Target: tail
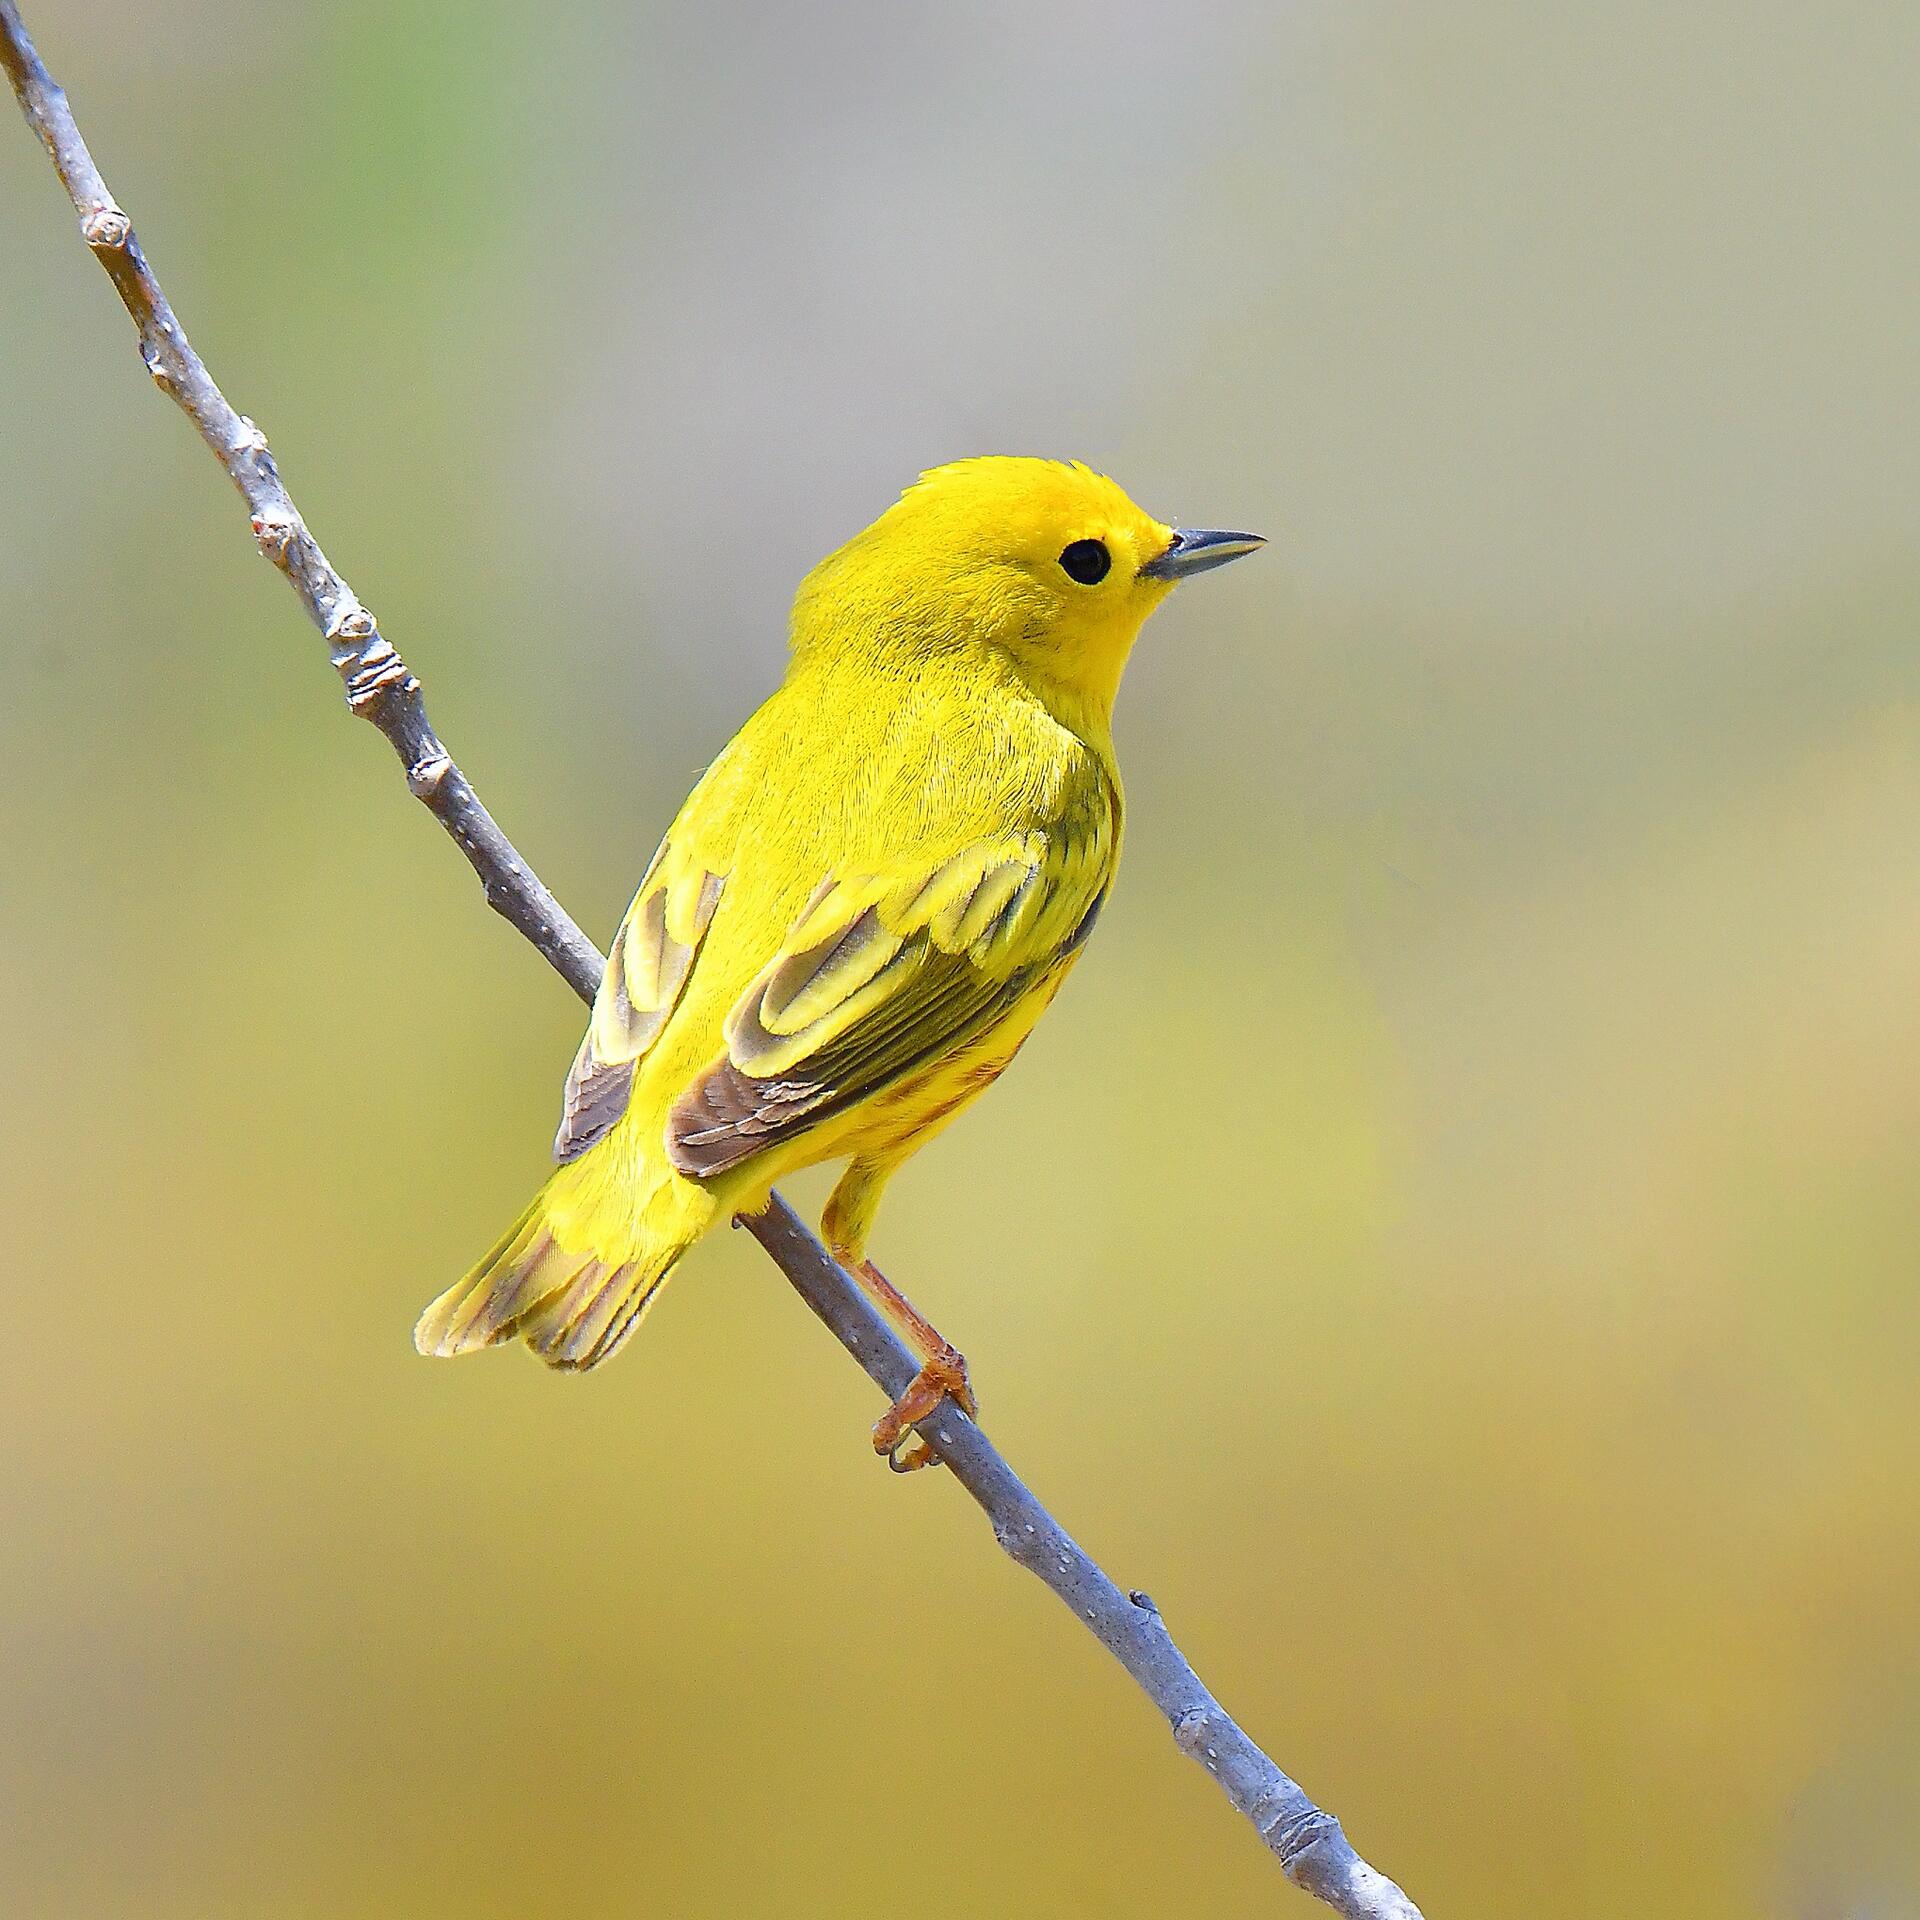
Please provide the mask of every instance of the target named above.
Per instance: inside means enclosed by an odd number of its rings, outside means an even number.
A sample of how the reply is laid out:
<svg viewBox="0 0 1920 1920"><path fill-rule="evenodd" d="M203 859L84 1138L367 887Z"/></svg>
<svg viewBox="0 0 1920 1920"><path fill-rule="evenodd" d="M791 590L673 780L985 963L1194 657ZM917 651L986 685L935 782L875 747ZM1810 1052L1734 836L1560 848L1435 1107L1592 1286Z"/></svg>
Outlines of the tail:
<svg viewBox="0 0 1920 1920"><path fill-rule="evenodd" d="M648 1205L619 1223L627 1231L609 1234L603 1213L576 1204L576 1166L561 1168L489 1253L463 1279L428 1306L415 1327L414 1343L423 1356L448 1357L519 1338L553 1368L586 1371L608 1358L630 1337L673 1266L704 1229L710 1209ZM674 1180L691 1197L707 1199L698 1189ZM670 1189L660 1189L650 1200L670 1201Z"/></svg>

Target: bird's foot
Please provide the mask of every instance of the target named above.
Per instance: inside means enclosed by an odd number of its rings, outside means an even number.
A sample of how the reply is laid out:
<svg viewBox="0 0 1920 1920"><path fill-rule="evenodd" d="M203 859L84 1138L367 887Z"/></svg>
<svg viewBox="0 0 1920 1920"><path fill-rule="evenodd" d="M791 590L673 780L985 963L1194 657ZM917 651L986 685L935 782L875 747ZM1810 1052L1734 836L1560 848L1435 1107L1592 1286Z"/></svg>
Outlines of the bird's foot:
<svg viewBox="0 0 1920 1920"><path fill-rule="evenodd" d="M834 1253L845 1269L855 1275L885 1315L899 1328L921 1360L920 1371L873 1429L873 1446L897 1473L939 1464L939 1456L912 1430L916 1422L926 1419L949 1397L970 1419L977 1415L977 1401L972 1391L964 1358L874 1264L849 1248L832 1244Z"/></svg>
<svg viewBox="0 0 1920 1920"><path fill-rule="evenodd" d="M971 1388L965 1359L950 1343L943 1342L925 1359L914 1379L872 1429L874 1450L887 1458L891 1470L904 1473L940 1463L938 1454L912 1429L949 1398L971 1418L977 1416L977 1400Z"/></svg>

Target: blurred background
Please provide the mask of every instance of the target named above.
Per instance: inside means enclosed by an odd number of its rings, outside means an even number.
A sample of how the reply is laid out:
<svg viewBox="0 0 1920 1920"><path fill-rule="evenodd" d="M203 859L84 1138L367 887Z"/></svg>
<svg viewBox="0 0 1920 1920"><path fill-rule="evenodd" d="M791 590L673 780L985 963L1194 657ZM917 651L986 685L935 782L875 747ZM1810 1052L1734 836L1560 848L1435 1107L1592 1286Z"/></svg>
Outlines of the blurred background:
<svg viewBox="0 0 1920 1920"><path fill-rule="evenodd" d="M995 1437L1120 1580L1149 1588L1222 1698L1434 1917L1920 1915L1920 709L1918 12L1887 4L1090 4L834 7L40 1L27 16L194 338L236 404L260 419L317 533L426 682L437 724L543 877L602 941L689 781L779 675L793 584L926 464L984 450L1083 456L1165 517L1269 532L1266 555L1187 590L1148 630L1121 704L1130 859L1092 955L1008 1081L897 1184L876 1251L971 1358ZM878 1397L743 1236L703 1248L620 1365L581 1383L512 1352L430 1366L408 1330L538 1181L581 1009L502 922L361 725L212 461L151 387L42 154L0 125L0 1275L0 1908L34 1916L837 1916L923 1902L1000 1915L1310 1912L1076 1622L1002 1557L956 1487L886 1475L865 1447Z"/></svg>

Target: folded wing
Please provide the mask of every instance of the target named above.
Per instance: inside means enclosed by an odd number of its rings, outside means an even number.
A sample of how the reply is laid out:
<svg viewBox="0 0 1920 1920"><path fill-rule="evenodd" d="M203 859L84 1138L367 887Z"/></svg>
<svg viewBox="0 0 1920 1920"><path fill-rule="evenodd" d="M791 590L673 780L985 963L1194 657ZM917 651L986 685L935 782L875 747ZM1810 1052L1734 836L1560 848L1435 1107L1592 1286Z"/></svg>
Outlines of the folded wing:
<svg viewBox="0 0 1920 1920"><path fill-rule="evenodd" d="M568 1077L553 1155L562 1163L578 1157L605 1136L627 1110L635 1068L667 1023L684 990L721 895L723 881L694 860L678 857L670 841L659 850L614 940L588 1028Z"/></svg>
<svg viewBox="0 0 1920 1920"><path fill-rule="evenodd" d="M725 1023L726 1049L672 1109L667 1134L668 1157L688 1177L711 1178L861 1102L982 1037L1078 945L1094 914L1107 876L1105 846L1096 838L1034 832L968 846L948 857L883 874L831 878L816 891L776 955L737 1002Z"/></svg>

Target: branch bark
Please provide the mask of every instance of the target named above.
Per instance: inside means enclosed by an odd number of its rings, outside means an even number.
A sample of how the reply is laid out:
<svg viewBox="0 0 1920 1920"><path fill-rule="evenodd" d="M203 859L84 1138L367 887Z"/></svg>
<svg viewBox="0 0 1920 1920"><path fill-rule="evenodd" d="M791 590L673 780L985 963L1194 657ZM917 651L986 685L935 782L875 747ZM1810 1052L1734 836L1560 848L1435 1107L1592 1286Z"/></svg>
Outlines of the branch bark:
<svg viewBox="0 0 1920 1920"><path fill-rule="evenodd" d="M454 839L482 882L486 901L534 945L584 1001L592 1003L603 959L506 838L428 722L420 684L307 529L257 427L230 405L191 346L121 209L94 164L61 89L40 60L13 0L0 0L0 57L24 114L46 148L79 216L81 235L106 272L138 329L141 358L153 379L186 413L245 500L259 549L284 573L324 637L353 713L373 723L399 755L409 787ZM1146 1594L1123 1592L1038 1501L979 1427L948 1401L917 1429L987 1516L1000 1546L1066 1603L1167 1718L1179 1747L1212 1775L1296 1884L1350 1920L1421 1920L1408 1896L1354 1853L1334 1815L1323 1810L1248 1737L1197 1677ZM777 1193L765 1213L741 1219L802 1297L890 1400L904 1391L918 1364L857 1284Z"/></svg>

